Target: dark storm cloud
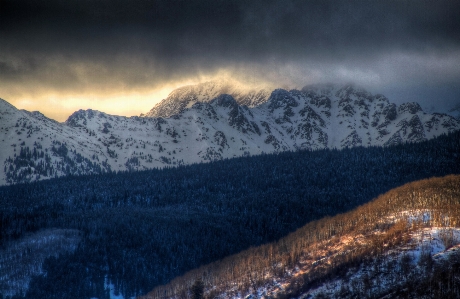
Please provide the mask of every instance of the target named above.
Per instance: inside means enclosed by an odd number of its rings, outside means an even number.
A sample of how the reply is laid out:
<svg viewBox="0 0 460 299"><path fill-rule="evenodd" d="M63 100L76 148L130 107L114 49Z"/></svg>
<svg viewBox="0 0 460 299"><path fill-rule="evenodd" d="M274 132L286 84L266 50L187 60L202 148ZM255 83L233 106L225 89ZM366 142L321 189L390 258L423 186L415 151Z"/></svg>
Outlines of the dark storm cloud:
<svg viewBox="0 0 460 299"><path fill-rule="evenodd" d="M245 73L249 69L268 80L278 81L276 69L286 77L304 76L319 79L374 77L377 82L391 76L411 79L417 84L421 72L434 68L433 73L445 75L449 82L460 79L458 59L447 65L436 65L437 57L456 57L460 52L460 1L395 0L341 1L277 1L169 0L159 1L83 0L55 0L43 1L3 0L0 5L0 82L30 81L59 89L120 85L126 88L137 88L224 69ZM439 75L427 75L422 80L439 79ZM302 78L289 78L293 83L302 82ZM404 64L390 56L403 57Z"/></svg>

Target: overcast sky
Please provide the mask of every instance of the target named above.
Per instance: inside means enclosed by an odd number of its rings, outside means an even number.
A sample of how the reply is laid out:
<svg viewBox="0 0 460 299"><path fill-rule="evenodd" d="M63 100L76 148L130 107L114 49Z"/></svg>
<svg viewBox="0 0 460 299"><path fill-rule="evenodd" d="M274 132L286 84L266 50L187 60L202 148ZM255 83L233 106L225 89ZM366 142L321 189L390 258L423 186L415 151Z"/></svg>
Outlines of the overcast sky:
<svg viewBox="0 0 460 299"><path fill-rule="evenodd" d="M185 0L46 0L0 0L0 97L23 109L41 111L48 116L63 122L74 110L90 108L121 115L136 115L149 110L175 87L227 76L257 85L267 84L300 88L307 84L323 82L353 82L375 93L383 93L393 102L419 101L425 109L445 111L460 102L460 1L388 0L346 1L330 0L311 1Z"/></svg>

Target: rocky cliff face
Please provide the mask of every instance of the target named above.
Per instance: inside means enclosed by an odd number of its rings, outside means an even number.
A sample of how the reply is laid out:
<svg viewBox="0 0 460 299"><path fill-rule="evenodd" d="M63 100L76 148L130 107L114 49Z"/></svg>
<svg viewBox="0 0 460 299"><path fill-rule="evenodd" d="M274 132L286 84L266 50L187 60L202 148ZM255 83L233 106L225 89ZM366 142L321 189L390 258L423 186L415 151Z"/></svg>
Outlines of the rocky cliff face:
<svg viewBox="0 0 460 299"><path fill-rule="evenodd" d="M460 129L460 121L448 115L436 113L426 114L417 103L408 103L397 106L382 95L373 95L363 89L350 85L339 87L332 85L307 86L300 90L275 89L267 96L253 97L231 94L220 94L222 90L233 91L230 87L203 84L177 90L152 109L152 113L171 117L126 117L110 115L94 110L80 110L72 114L65 123L59 123L47 118L38 112L30 112L19 110L3 100L0 101L0 161L4 162L0 173L0 184L7 184L38 180L70 174L78 175L123 170L138 170L211 161L241 156L289 150L307 149L340 148L358 146L387 146L405 142L417 142ZM245 101L251 105L241 105Z"/></svg>

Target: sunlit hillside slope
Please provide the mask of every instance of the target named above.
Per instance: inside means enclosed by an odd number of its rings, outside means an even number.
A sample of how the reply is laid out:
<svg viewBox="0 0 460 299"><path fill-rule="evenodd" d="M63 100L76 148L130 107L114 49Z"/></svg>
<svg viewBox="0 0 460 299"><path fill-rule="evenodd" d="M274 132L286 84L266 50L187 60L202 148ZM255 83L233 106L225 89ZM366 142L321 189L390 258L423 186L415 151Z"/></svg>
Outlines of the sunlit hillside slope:
<svg viewBox="0 0 460 299"><path fill-rule="evenodd" d="M433 178L409 183L388 192L350 212L312 222L276 242L252 248L190 272L167 285L156 288L142 299L169 298L187 298L198 292L202 284L205 298L417 298L459 298L460 288L460 176L451 175L440 178Z"/></svg>

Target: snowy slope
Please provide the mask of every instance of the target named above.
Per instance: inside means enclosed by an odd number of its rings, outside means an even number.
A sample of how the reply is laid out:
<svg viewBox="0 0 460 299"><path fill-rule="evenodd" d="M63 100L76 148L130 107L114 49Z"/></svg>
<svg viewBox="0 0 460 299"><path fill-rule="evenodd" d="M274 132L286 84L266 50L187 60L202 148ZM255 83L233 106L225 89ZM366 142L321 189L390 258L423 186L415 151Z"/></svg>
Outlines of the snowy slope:
<svg viewBox="0 0 460 299"><path fill-rule="evenodd" d="M457 255L460 249L460 229L456 228L436 227L417 230L410 234L411 238L407 244L391 250L385 253L384 257L380 257L380 261L374 261L367 265L363 263L354 271L350 270L345 276L325 282L298 297L300 299L309 298L336 297L346 298L351 297L351 293L360 293L357 286L362 281L366 280L368 289L367 292L372 294L387 293L383 298L395 298L394 290L399 286L403 286L414 276L423 272L424 263L424 259L431 262L435 265L445 262L447 265L452 256ZM393 265L401 267L405 262L409 266L407 270L403 269L392 270L399 273L391 273L391 269L389 265ZM446 248L445 240L445 235L451 235L455 245ZM396 275L399 280L395 281ZM400 273L406 271L408 273Z"/></svg>
<svg viewBox="0 0 460 299"><path fill-rule="evenodd" d="M251 108L239 104L235 97L228 94L219 95L220 91L232 89L214 84L203 84L176 90L161 106L164 111L175 111L171 117L126 117L110 115L94 110L79 110L72 114L65 123L59 123L47 118L38 112L21 111L4 101L0 101L0 139L1 143L0 160L4 163L0 173L0 185L37 180L70 174L84 174L123 170L138 170L211 161L247 155L302 149L340 148L358 146L385 146L409 141L414 142L426 140L445 133L460 129L460 121L445 114L426 114L417 103L409 103L397 106L381 95L372 95L363 89L348 85L341 87L330 85L307 86L300 90L275 89L267 99L260 97L251 98ZM239 101L250 100L246 94ZM191 89L198 90L195 94Z"/></svg>

